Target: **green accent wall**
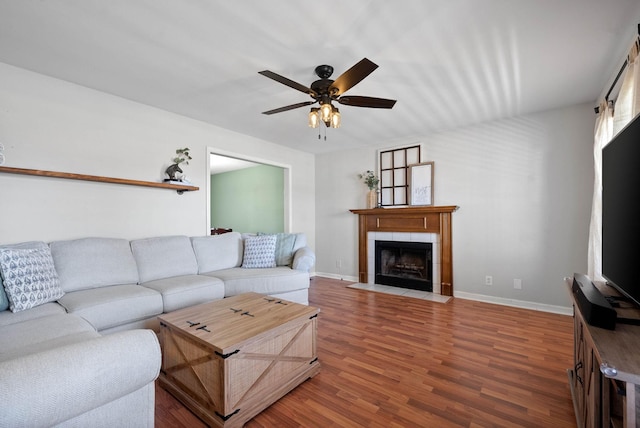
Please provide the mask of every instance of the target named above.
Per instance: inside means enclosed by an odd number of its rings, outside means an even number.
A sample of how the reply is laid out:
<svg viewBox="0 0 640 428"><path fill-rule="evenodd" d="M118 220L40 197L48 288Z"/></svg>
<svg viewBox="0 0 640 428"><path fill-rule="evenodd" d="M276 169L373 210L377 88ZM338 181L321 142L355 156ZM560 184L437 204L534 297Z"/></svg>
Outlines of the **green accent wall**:
<svg viewBox="0 0 640 428"><path fill-rule="evenodd" d="M211 175L211 228L231 228L235 231L242 232L256 232L277 233L284 232L284 169L265 164L253 167L219 174Z"/></svg>

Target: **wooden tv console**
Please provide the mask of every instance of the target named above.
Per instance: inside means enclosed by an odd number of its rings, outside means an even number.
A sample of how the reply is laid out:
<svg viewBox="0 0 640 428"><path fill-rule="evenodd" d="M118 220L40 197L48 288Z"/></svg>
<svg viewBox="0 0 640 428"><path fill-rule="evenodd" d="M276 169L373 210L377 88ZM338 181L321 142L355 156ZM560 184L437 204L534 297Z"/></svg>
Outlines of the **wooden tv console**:
<svg viewBox="0 0 640 428"><path fill-rule="evenodd" d="M578 427L640 427L640 325L617 323L614 331L592 326L586 323L571 291L573 277L566 280L574 309L574 367L568 370L569 380ZM640 309L634 308L623 309L617 307L618 317L640 319ZM599 290L605 295L616 295L615 290L603 284L595 283Z"/></svg>

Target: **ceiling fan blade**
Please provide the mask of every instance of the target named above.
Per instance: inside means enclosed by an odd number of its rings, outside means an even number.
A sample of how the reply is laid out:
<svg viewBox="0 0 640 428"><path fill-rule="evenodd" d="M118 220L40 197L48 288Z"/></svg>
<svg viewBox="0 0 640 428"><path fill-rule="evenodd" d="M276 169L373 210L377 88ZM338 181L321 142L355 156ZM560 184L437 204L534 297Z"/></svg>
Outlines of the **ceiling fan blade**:
<svg viewBox="0 0 640 428"><path fill-rule="evenodd" d="M390 109L396 104L396 100L387 99L370 97L364 96L344 96L337 99L336 101L341 104L346 105L360 107L377 108Z"/></svg>
<svg viewBox="0 0 640 428"><path fill-rule="evenodd" d="M292 88L315 97L316 95L315 91L308 87L268 70L258 72L262 75L278 82Z"/></svg>
<svg viewBox="0 0 640 428"><path fill-rule="evenodd" d="M364 58L338 77L333 83L329 89L335 91L335 95L339 95L347 91L361 81L375 70L379 66L366 58Z"/></svg>
<svg viewBox="0 0 640 428"><path fill-rule="evenodd" d="M306 106L316 103L318 101L306 101L308 102L303 102L291 105L286 106L271 110L263 112L262 114L269 115L286 111Z"/></svg>

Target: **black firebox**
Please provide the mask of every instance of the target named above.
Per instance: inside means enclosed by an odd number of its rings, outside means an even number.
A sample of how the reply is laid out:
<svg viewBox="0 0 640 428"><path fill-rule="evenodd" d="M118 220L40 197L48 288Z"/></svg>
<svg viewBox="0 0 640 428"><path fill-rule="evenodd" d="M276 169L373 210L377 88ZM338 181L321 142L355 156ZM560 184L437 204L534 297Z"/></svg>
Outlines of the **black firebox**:
<svg viewBox="0 0 640 428"><path fill-rule="evenodd" d="M432 243L391 241L381 241L375 240L375 283L432 292L433 288L432 275L433 268L432 263Z"/></svg>

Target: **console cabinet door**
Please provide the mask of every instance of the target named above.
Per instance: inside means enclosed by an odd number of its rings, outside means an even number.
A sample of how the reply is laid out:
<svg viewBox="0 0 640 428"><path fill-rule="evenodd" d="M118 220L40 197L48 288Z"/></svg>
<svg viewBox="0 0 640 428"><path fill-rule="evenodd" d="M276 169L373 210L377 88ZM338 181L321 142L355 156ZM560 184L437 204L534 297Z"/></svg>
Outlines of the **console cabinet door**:
<svg viewBox="0 0 640 428"><path fill-rule="evenodd" d="M573 386L576 400L577 420L578 426L588 428L595 428L609 425L603 422L609 418L602 414L600 396L601 398L602 377L592 341L581 317L577 313L574 317L574 353Z"/></svg>
<svg viewBox="0 0 640 428"><path fill-rule="evenodd" d="M578 426L584 426L587 405L586 400L585 377L585 359L586 353L585 348L584 331L583 326L578 316L574 316L574 360L573 375L572 379L574 395L574 405L576 409L576 415Z"/></svg>

